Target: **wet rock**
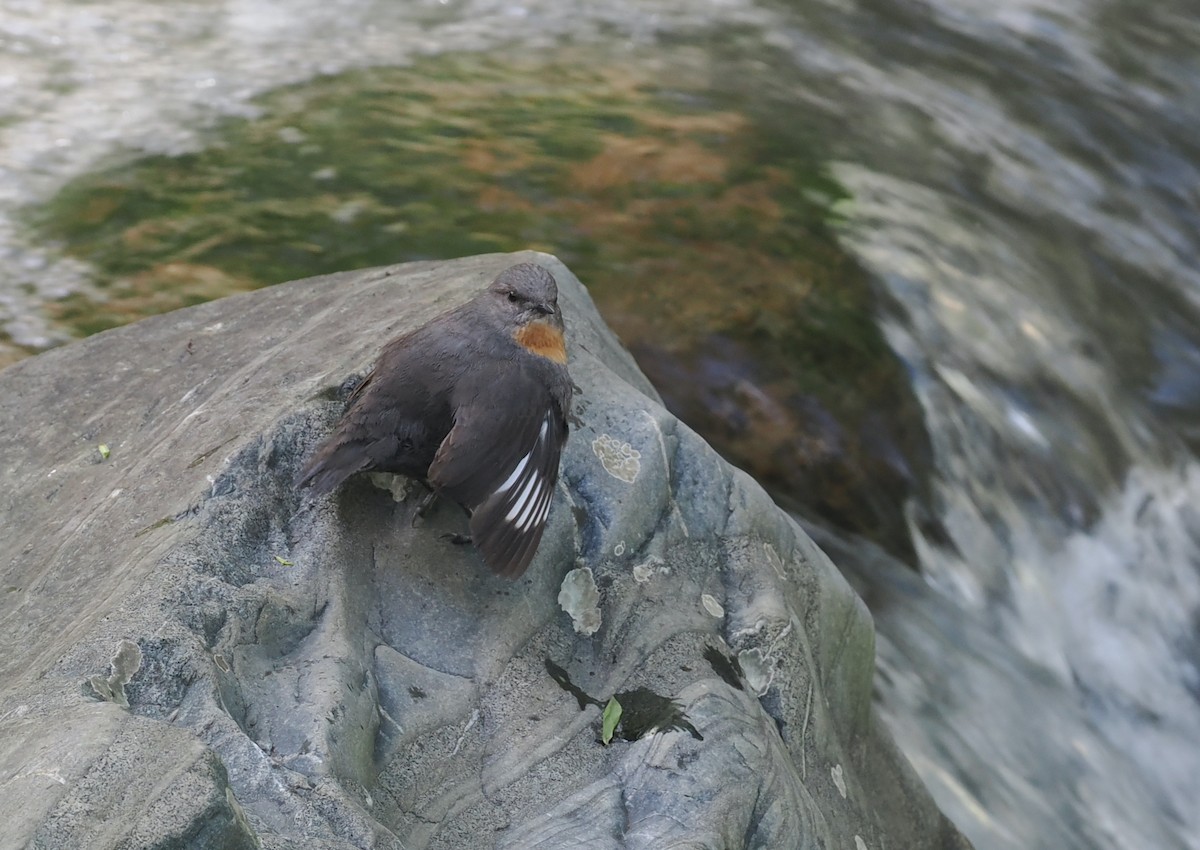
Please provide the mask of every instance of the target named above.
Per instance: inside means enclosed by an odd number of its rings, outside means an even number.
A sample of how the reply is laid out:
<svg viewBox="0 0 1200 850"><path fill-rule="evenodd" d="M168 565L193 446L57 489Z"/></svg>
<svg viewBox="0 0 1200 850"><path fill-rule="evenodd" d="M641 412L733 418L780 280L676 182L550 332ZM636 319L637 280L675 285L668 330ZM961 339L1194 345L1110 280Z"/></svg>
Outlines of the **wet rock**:
<svg viewBox="0 0 1200 850"><path fill-rule="evenodd" d="M547 255L525 254L417 264L302 281L158 317L20 363L0 374L0 504L5 606L0 632L0 831L2 846L91 847L653 847L694 842L715 847L966 847L966 842L937 810L872 713L873 631L865 608L824 555L748 476L730 467L663 406L568 270ZM529 572L516 584L491 576L470 547L449 546L441 535L463 529L461 512L442 506L413 528L414 500L399 501L364 477L322 501L304 499L291 487L295 471L338 414L348 377L363 372L384 340L460 302L507 264L530 259L545 263L560 281L574 378L583 390L549 527ZM605 747L597 743L601 709L580 704L547 673L549 660L589 693L651 692L674 701L697 732L663 731ZM557 602L565 575L586 567L594 581L599 619L593 634L581 635ZM713 650L756 660L754 690L735 688L706 659ZM108 460L93 462L98 443L110 446Z"/></svg>

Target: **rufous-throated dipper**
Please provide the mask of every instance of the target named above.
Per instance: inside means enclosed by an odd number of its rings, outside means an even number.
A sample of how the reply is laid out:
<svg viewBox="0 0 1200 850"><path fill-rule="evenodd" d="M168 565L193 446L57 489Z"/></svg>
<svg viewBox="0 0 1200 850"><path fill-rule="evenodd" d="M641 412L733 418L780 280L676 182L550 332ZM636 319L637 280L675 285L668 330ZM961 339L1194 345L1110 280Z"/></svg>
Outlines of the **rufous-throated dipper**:
<svg viewBox="0 0 1200 850"><path fill-rule="evenodd" d="M399 473L426 482L434 493L455 500L468 513L471 538L487 565L499 575L516 579L526 570L542 537L556 485L561 453L568 434L573 385L567 371L564 329L554 277L538 264L524 263L505 269L484 291L463 305L386 344L369 374L348 398L346 409L330 437L316 450L299 475L297 487L310 486L315 494L329 493L354 473L369 471Z"/></svg>

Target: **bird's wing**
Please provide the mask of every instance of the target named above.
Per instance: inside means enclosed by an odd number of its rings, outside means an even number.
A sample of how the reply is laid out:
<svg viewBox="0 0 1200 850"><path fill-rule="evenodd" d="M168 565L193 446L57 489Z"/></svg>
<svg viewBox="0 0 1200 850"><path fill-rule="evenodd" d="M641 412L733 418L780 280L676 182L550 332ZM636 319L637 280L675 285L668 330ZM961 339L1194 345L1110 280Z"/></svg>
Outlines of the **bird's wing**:
<svg viewBox="0 0 1200 850"><path fill-rule="evenodd" d="M430 466L428 478L436 490L453 498L471 513L470 525L473 542L490 568L502 576L516 578L525 571L536 550L544 530L556 484L562 447L568 433L564 413L546 388L531 380L520 380L516 386L492 387L458 409L454 424Z"/></svg>
<svg viewBox="0 0 1200 850"><path fill-rule="evenodd" d="M403 404L407 393L411 396L408 377L416 371L411 364L415 354L423 350L424 338L419 330L393 340L384 347L375 365L347 398L344 412L333 432L307 461L296 481L297 488L310 486L316 495L331 492L354 473L393 466L399 462L403 448L398 422L415 420L412 401ZM390 382L384 375L393 375Z"/></svg>

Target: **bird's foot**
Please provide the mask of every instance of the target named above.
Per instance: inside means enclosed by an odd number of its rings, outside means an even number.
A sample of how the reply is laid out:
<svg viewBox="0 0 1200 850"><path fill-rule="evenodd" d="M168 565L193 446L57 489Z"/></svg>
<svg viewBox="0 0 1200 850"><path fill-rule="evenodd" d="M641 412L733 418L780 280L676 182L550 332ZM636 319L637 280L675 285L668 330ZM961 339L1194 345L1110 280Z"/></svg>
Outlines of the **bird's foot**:
<svg viewBox="0 0 1200 850"><path fill-rule="evenodd" d="M424 519L433 508L439 495L434 491L431 490L423 496L417 506L411 523L412 527L416 527L418 520Z"/></svg>

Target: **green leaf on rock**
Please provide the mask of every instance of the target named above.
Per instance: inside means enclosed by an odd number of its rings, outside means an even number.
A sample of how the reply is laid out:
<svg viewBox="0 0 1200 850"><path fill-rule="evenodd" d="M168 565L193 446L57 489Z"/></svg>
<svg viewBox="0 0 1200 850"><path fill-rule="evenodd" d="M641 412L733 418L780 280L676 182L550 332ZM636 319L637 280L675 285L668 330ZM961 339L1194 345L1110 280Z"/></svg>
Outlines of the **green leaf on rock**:
<svg viewBox="0 0 1200 850"><path fill-rule="evenodd" d="M606 745L610 743L612 739L616 728L620 721L622 713L622 707L615 697L610 698L603 710L602 719L602 743Z"/></svg>

